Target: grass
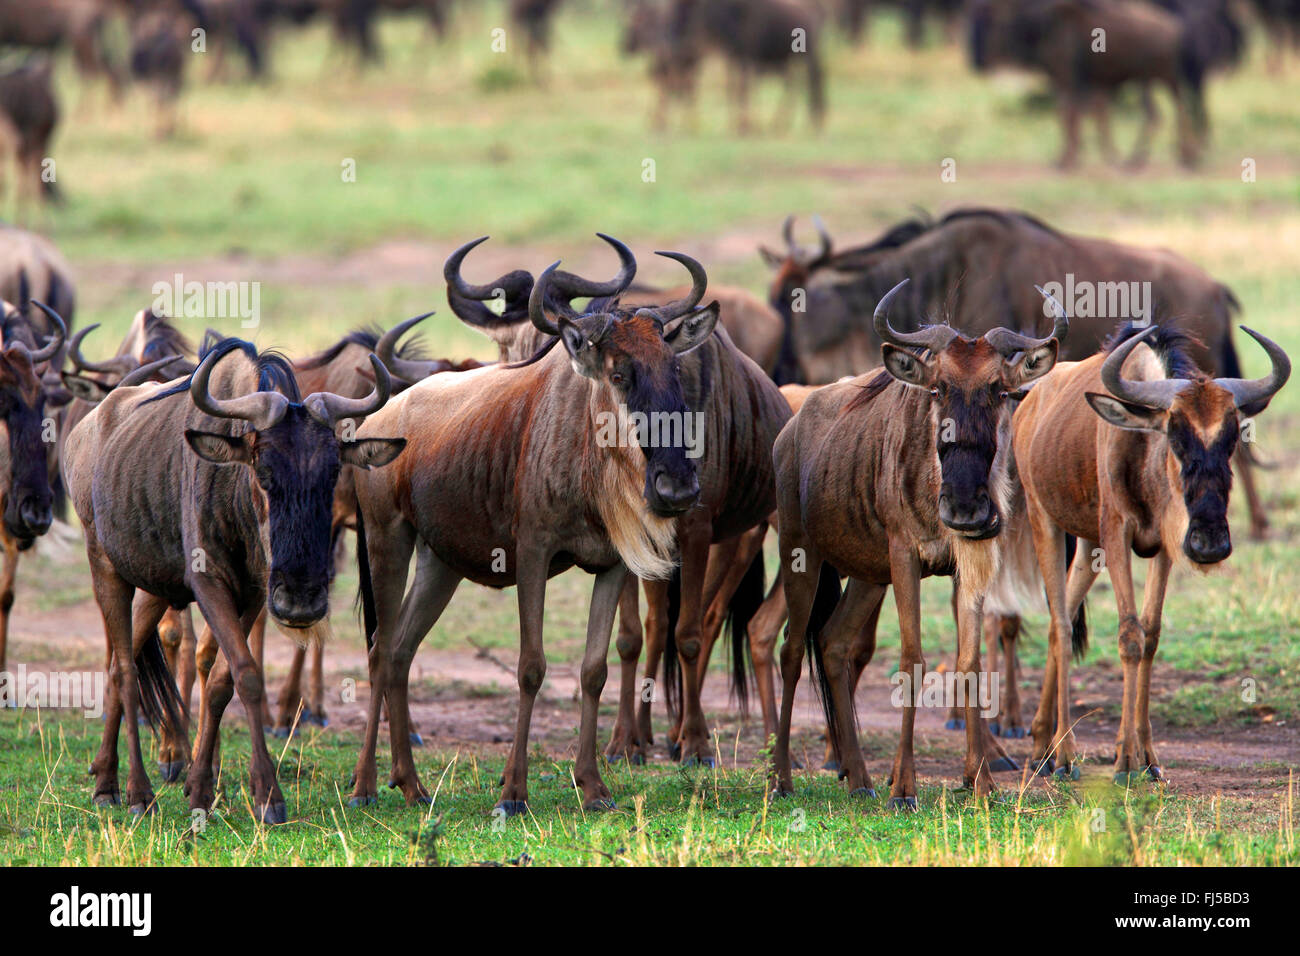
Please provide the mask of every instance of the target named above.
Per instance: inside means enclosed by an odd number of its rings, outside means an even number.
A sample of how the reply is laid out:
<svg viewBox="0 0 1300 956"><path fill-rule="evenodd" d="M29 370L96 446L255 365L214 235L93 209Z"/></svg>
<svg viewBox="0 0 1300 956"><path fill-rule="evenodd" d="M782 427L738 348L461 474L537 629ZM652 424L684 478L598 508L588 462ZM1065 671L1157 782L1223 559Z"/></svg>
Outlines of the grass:
<svg viewBox="0 0 1300 956"><path fill-rule="evenodd" d="M556 258L594 275L609 265L591 234L600 229L630 240L650 281L677 281L648 251L678 247L701 257L714 279L762 292L768 280L755 246L778 245L782 217L820 212L841 244L868 237L920 207L938 211L969 203L1023 207L1066 230L1173 248L1231 286L1244 305L1244 320L1299 354L1300 142L1292 78L1268 75L1258 41L1243 68L1210 84L1214 136L1203 168L1190 174L1173 165L1169 105L1148 170L1109 170L1090 152L1081 171L1064 176L1050 166L1060 139L1054 113L1035 106L1036 80L969 73L960 46L902 47L898 22L887 14L862 49L829 40L830 116L825 131L812 134L799 110L787 128L773 128L779 84L764 84L755 103L763 134L734 137L717 64L708 67L694 125L675 117L666 133L648 129L652 94L641 63L618 55L615 17L568 4L546 87L532 86L516 60L490 52L489 29L501 22L500 3L458 4L453 39L431 46L411 22L385 22L386 69L358 74L331 55L323 26L281 38L270 85L206 84L193 69L177 139L154 143L144 95L106 112L63 63L59 73L68 116L53 149L66 202L44 224L80 274L78 324L104 323L85 350L110 352L157 281L238 277L261 283L263 319L255 340L297 353L329 344L348 328L440 308L427 331L434 354L492 356L491 343L447 315L439 265L452 246L486 232L494 236L467 276L523 266L537 271ZM850 800L827 774L800 774L795 799L766 805L762 776L749 761L718 771L612 767L606 775L620 810L584 818L569 783L573 738L547 737L530 778L532 814L493 826L501 746L420 754L421 777L438 796L432 808L409 810L387 791L376 809L347 810L346 784L359 740L350 730L315 732L274 748L293 823L270 831L247 815L245 729L229 721L220 815L196 841L182 839L190 819L178 787L161 788L159 813L137 824L123 810L92 811L85 769L98 742L98 722L5 711L0 714L0 859L30 863L423 863L555 863L1044 863L1295 864L1294 785L1236 793L1127 792L1093 784L1100 767L1073 788L1009 788L985 805L922 777L921 815L892 816L878 802ZM1244 502L1233 499L1237 549L1225 572L1209 577L1176 572L1167 605L1152 713L1163 726L1269 742L1300 717L1300 508L1300 391L1292 384L1260 419L1260 455L1279 465L1260 479L1275 527L1267 543L1246 542ZM59 620L96 620L83 559L42 551L21 564L11 658L97 668L99 652L63 642ZM514 594L464 586L426 641L422 655L478 647L511 664L517 635ZM569 572L548 589L546 642L553 675L581 657L590 579ZM1116 670L1114 601L1104 579L1090 597L1094 651L1074 673L1080 699L1105 714ZM477 699L503 722L513 713L513 680L502 670L495 685L427 677L419 691L438 702ZM947 581L926 581L922 625L931 664L952 653ZM356 572L342 572L335 592L338 647L356 655L364 645L349 613ZM1240 760L1238 776L1286 779L1296 757L1279 748ZM876 669L897 666L898 624L890 602L882 613ZM1021 661L1042 667L1046 620L1030 614ZM1129 106L1116 117L1117 142L1132 142L1137 112ZM1242 341L1248 375L1263 373L1262 355ZM870 765L879 774L892 738L880 738ZM602 739L611 726L612 686L601 712ZM328 670L329 691L359 670ZM956 182L940 180L944 159L956 160ZM1256 160L1256 182L1241 179L1244 158ZM196 339L208 321L181 323ZM341 176L346 161L355 160L356 182Z"/></svg>
<svg viewBox="0 0 1300 956"><path fill-rule="evenodd" d="M829 774L799 774L796 798L769 803L760 769L608 768L604 777L620 802L615 812L584 815L570 776L570 763L545 757L532 764L529 814L509 820L492 815L502 762L465 752L422 754L433 805L408 809L396 793L382 792L378 806L348 810L345 782L355 755L354 739L315 732L272 748L292 822L270 829L252 822L246 785L239 781L247 758L247 734L227 735L225 761L237 770L219 778L217 807L197 832L178 786L160 789L157 814L137 820L121 808L91 810L84 766L95 746L98 722L28 715L0 739L0 849L15 865L723 865L782 866L834 863L854 865L1294 865L1300 862L1294 813L1295 785L1264 800L1226 796L1193 801L1153 789L1121 790L1092 775L1077 784L1019 793L1013 786L991 801L934 785L921 786L919 814L898 814L884 808L884 799L849 799Z"/></svg>

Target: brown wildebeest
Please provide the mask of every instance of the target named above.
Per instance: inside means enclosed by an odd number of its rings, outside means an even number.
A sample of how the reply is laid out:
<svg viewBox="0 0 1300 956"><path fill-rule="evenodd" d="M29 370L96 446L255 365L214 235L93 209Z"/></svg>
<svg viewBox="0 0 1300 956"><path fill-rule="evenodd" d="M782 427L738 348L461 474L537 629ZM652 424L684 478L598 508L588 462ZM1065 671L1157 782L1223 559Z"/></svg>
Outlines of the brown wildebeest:
<svg viewBox="0 0 1300 956"><path fill-rule="evenodd" d="M107 54L102 36L107 12L101 0L42 0L38 4L28 0L0 0L0 44L28 49L52 51L64 47L71 49L78 71L85 80L104 76L115 99L120 91L120 77L115 66Z"/></svg>
<svg viewBox="0 0 1300 956"><path fill-rule="evenodd" d="M763 252L776 270L769 299L788 325L788 343L776 373L777 382L826 383L879 365L880 347L869 324L858 321L904 276L912 279L898 301L912 315L946 314L954 325L976 335L1002 320L1026 335L1046 335L1052 324L1033 288L1041 284L1062 299L1071 317L1071 334L1062 358L1076 360L1095 354L1119 321L1148 320L1155 314L1178 316L1183 326L1202 341L1191 348L1194 359L1207 374L1239 378L1242 373L1232 334L1232 315L1241 308L1231 290L1176 253L1063 233L1022 212L976 208L957 210L936 221L918 218L897 224L871 244L835 252L824 228L819 248L810 252L796 246L787 220L787 253ZM1244 449L1236 458L1251 514L1252 536L1263 536L1269 523L1257 491L1249 453Z"/></svg>
<svg viewBox="0 0 1300 956"><path fill-rule="evenodd" d="M750 131L749 94L751 83L760 74L778 72L786 76L787 94L792 91L793 70L800 65L806 71L810 120L819 129L825 118L825 84L820 45L820 11L801 0L673 0L668 16L670 41L695 45L695 49L714 50L728 61L730 94L737 112L737 127L742 133ZM777 125L789 126L789 110L784 105L776 120Z"/></svg>
<svg viewBox="0 0 1300 956"><path fill-rule="evenodd" d="M546 670L541 631L547 579L575 565L596 576L581 672L581 722L574 776L588 810L607 807L611 799L597 766L597 712L613 620L627 570L649 579L667 578L673 568L678 522L701 498L701 480L684 430L690 426L684 356L709 341L718 318L716 302L700 309L706 281L699 264L678 253L664 253L688 266L695 280L691 296L658 309L576 312L566 303L580 296L616 296L635 275L635 260L624 244L603 236L618 252L623 266L613 282L599 283L557 273L558 262L541 274L529 295L529 316L550 343L523 365L490 367L427 379L395 398L361 427L360 436L400 427L410 435L412 451L389 472L357 475L359 534L365 542L361 571L366 633L372 636L367 734L355 771L354 804L373 802L376 792L375 752L381 703L387 698L393 762L390 780L410 803L429 798L415 771L406 727L408 669L419 642L441 614L462 578L493 587L517 585L520 617L519 711L499 809L510 815L526 809L528 740L533 704ZM629 417L633 412L681 425L676 436L644 434ZM419 553L411 590L402 600L411 552Z"/></svg>
<svg viewBox="0 0 1300 956"><path fill-rule="evenodd" d="M884 0L883 5L896 7L904 18L907 43L913 48L918 48L923 44L927 15L933 15L943 19L950 35L963 6L962 0ZM879 0L841 0L838 20L852 42L857 43L866 36L869 26L869 15Z"/></svg>
<svg viewBox="0 0 1300 956"><path fill-rule="evenodd" d="M223 653L206 686L205 714L186 784L191 809L208 810L213 800L213 759L222 714L236 686L247 713L252 739L251 779L254 811L260 822L283 823L288 815L263 738L263 680L247 645L247 635L264 605L282 628L307 636L327 612L331 558L330 517L334 488L342 463L365 467L387 464L403 450L404 439L339 440L334 431L345 420L370 414L388 398L389 376L377 358L371 358L377 382L371 395L355 400L325 392L300 399L290 364L282 357L235 338L210 344L193 375L165 387L154 384L114 389L68 437L65 449L69 491L84 528L96 596L114 652L103 743L93 766L96 803L118 802L117 734L124 713L131 757L126 801L134 813L148 812L154 797L142 760L137 724L137 656L154 643L155 629L165 610L197 602ZM168 675L153 708L165 724L176 724L180 701Z"/></svg>
<svg viewBox="0 0 1300 956"><path fill-rule="evenodd" d="M792 792L790 732L795 691L807 642L821 677L830 738L851 791L875 794L855 734L851 683L855 658L871 658L855 641L877 614L887 588L893 585L901 629L902 728L892 776L890 807L916 809L912 733L924 665L920 629L920 581L925 575L956 575L958 591L958 688L964 690L967 747L964 778L979 796L993 789L990 769L1015 768L1009 757L990 764L987 749L1000 750L981 719L975 686L980 672L979 633L984 592L1001 562L999 535L1005 522L1013 481L1007 471L1012 395L1051 370L1069 323L1062 312L1050 337L1033 340L999 326L972 340L949 326L930 326L909 334L891 328L886 313L902 282L876 306L873 323L883 343L884 371L813 391L776 441L779 536L789 614L788 636L781 655L783 690L774 772L777 792ZM838 590L841 572L851 578L842 598Z"/></svg>
<svg viewBox="0 0 1300 956"><path fill-rule="evenodd" d="M45 174L44 162L50 158L50 139L59 120L59 110L51 80L53 63L49 57L40 57L29 61L14 69L0 73L0 136L5 151L13 154L17 178L15 193L19 210L24 210L33 201L58 199L55 179Z"/></svg>
<svg viewBox="0 0 1300 956"><path fill-rule="evenodd" d="M70 326L74 322L76 307L75 284L67 261L52 242L40 234L0 222L0 297L21 311L37 334L47 338L55 330L44 313L29 301L33 294L61 317ZM57 377L60 356L52 373Z"/></svg>
<svg viewBox="0 0 1300 956"><path fill-rule="evenodd" d="M762 545L765 519L774 506L769 448L789 414L774 386L754 363L771 365L780 346L780 319L742 290L710 288L720 313L718 334L680 362L688 407L704 414L703 456L699 462L700 502L677 523L682 569L667 582L645 581L647 612L644 633L640 624L635 578L630 576L621 596L617 645L622 660L619 716L606 754L642 762L652 741L651 712L652 697L637 687L636 672L643 643L646 648L645 688L656 682L661 656L670 718L669 751L676 758L713 764L715 756L699 698L712 648L726 627L733 639L732 683L743 709L747 701L745 626L762 599ZM546 346L548 340L527 318L523 302L532 288L532 275L520 269L480 286L465 282L459 270L474 241L455 251L444 266L449 301L459 318L497 340L502 362L521 361ZM659 291L631 286L619 295L619 308L659 307L697 295L692 286ZM552 290L561 310L585 284L566 273L557 273ZM502 300L503 312L499 316L481 303L494 297ZM602 309L608 304L595 299L588 308ZM627 259L623 272L635 268ZM754 361L744 361L737 348Z"/></svg>
<svg viewBox="0 0 1300 956"><path fill-rule="evenodd" d="M1129 164L1144 165L1158 118L1150 88L1162 84L1173 99L1178 115L1177 157L1185 167L1198 163L1209 130L1203 91L1206 74L1217 61L1218 51L1196 41L1198 27L1179 16L1143 0L976 0L971 9L971 57L977 71L1007 64L1046 73L1059 106L1065 143L1057 165L1069 169L1078 163L1080 118L1085 109L1095 114L1103 151L1109 161L1117 158L1109 133L1108 106L1116 91L1127 84L1140 85L1145 120Z"/></svg>
<svg viewBox="0 0 1300 956"><path fill-rule="evenodd" d="M1105 352L1077 363L1063 364L1033 388L1013 417L1014 457L1027 501L1028 519L1051 613L1051 644L1039 708L1033 722L1034 759L1038 772L1077 776L1069 701L1070 621L1097 575L1093 550L1099 546L1114 589L1119 619L1118 647L1124 675L1122 718L1116 742L1116 780L1126 782L1145 771L1155 780L1162 777L1149 720L1150 675L1160 638L1162 611L1168 576L1175 561L1203 571L1217 567L1232 549L1227 513L1231 476L1230 463L1244 420L1262 412L1290 375L1291 363L1284 350L1264 336L1243 327L1265 350L1273 364L1269 375L1259 380L1207 377L1191 358L1185 333L1156 325L1141 331L1129 324L1118 332ZM1151 559L1140 613L1136 602L1131 567L1131 554ZM1081 543L1067 577L1064 535L1074 534Z"/></svg>
<svg viewBox="0 0 1300 956"><path fill-rule="evenodd" d="M9 619L14 599L14 583L20 552L29 549L37 537L47 532L53 520L53 495L50 487L44 432L46 390L41 378L42 367L61 351L66 330L59 316L51 309L49 317L56 334L41 348L31 349L24 338L8 335L12 322L21 322L7 302L1 303L5 316L3 341L0 345L0 417L6 437L0 444L0 543L4 553L3 569L0 573L0 672L4 672Z"/></svg>

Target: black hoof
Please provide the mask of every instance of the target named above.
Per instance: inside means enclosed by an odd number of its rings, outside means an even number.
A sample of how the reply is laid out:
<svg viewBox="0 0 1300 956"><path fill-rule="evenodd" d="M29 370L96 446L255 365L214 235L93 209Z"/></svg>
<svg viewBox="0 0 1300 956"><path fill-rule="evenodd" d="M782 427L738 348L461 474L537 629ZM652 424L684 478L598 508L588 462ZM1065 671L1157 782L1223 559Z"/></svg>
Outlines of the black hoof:
<svg viewBox="0 0 1300 956"><path fill-rule="evenodd" d="M259 823L270 825L283 824L287 822L287 810L284 802L270 804L257 808L256 815Z"/></svg>
<svg viewBox="0 0 1300 956"><path fill-rule="evenodd" d="M422 794L416 797L416 803L422 805L432 805L433 801L431 796L427 794Z"/></svg>
<svg viewBox="0 0 1300 956"><path fill-rule="evenodd" d="M716 761L714 757L710 756L701 757L695 756L690 757L682 760L682 766L686 767L703 766L711 769L716 767Z"/></svg>
<svg viewBox="0 0 1300 956"><path fill-rule="evenodd" d="M503 811L506 817L510 817L527 812L527 805L526 801L520 800L503 800L498 803L494 809Z"/></svg>
<svg viewBox="0 0 1300 956"><path fill-rule="evenodd" d="M681 760L682 750L680 744L669 744L668 752L671 760L677 761Z"/></svg>
<svg viewBox="0 0 1300 956"><path fill-rule="evenodd" d="M950 730L965 730L965 721L962 719L950 719L945 724L945 729Z"/></svg>
<svg viewBox="0 0 1300 956"><path fill-rule="evenodd" d="M793 790L781 786L777 786L768 792L769 802L787 798L794 796Z"/></svg>
<svg viewBox="0 0 1300 956"><path fill-rule="evenodd" d="M96 794L93 798L93 804L97 807L104 807L120 805L120 796L116 793L111 794Z"/></svg>
<svg viewBox="0 0 1300 956"><path fill-rule="evenodd" d="M584 812L598 812L611 811L616 809L616 804L612 798L601 798L584 803L583 808Z"/></svg>
<svg viewBox="0 0 1300 956"><path fill-rule="evenodd" d="M1011 772L1021 770L1020 766L1012 757L1000 757L993 760L989 763L989 769L993 772Z"/></svg>
<svg viewBox="0 0 1300 956"><path fill-rule="evenodd" d="M860 787L850 792L849 796L852 797L875 799L877 795L876 791L872 788Z"/></svg>
<svg viewBox="0 0 1300 956"><path fill-rule="evenodd" d="M1054 761L1050 758L1047 758L1033 765L1035 775L1042 777L1048 777L1052 775L1055 767Z"/></svg>
<svg viewBox="0 0 1300 956"><path fill-rule="evenodd" d="M159 769L162 780L166 783L176 783L181 779L184 768L184 761L173 761L171 762L159 762Z"/></svg>
<svg viewBox="0 0 1300 956"><path fill-rule="evenodd" d="M1004 738L1013 739L1021 739L1027 737L1027 732L1024 727L1014 726L1012 727L1006 727L999 730L995 730L994 733Z"/></svg>
<svg viewBox="0 0 1300 956"><path fill-rule="evenodd" d="M411 731L409 734L409 741L412 746L421 747L424 745L424 741L421 735L415 731Z"/></svg>
<svg viewBox="0 0 1300 956"><path fill-rule="evenodd" d="M999 736L1001 732L1000 724L996 721L990 721L988 725L990 731L994 736Z"/></svg>
<svg viewBox="0 0 1300 956"><path fill-rule="evenodd" d="M328 717L324 715L319 715L315 721L316 725L322 729L328 728L331 725Z"/></svg>
<svg viewBox="0 0 1300 956"><path fill-rule="evenodd" d="M137 803L130 806L129 810L132 816L137 817L142 817L148 815L152 815L154 812L155 805L152 801L148 803Z"/></svg>
<svg viewBox="0 0 1300 956"><path fill-rule="evenodd" d="M1056 768L1053 775L1060 780L1065 780L1078 781L1081 777L1081 771L1079 767L1075 766L1067 767L1064 766Z"/></svg>
<svg viewBox="0 0 1300 956"><path fill-rule="evenodd" d="M1151 765L1146 768L1147 775L1152 781L1164 783L1166 779L1161 768L1157 765Z"/></svg>
<svg viewBox="0 0 1300 956"><path fill-rule="evenodd" d="M348 803L348 808L358 808L364 806L372 805L377 803L377 796L373 795L367 795L365 796L355 796L350 799Z"/></svg>
<svg viewBox="0 0 1300 956"><path fill-rule="evenodd" d="M838 771L840 768L839 762L834 759L828 759L822 764L822 769L826 771Z"/></svg>
<svg viewBox="0 0 1300 956"><path fill-rule="evenodd" d="M1116 785L1127 787L1133 787L1145 782L1149 779L1146 770L1140 770L1136 771L1121 771L1114 774L1113 781Z"/></svg>
<svg viewBox="0 0 1300 956"><path fill-rule="evenodd" d="M912 795L907 797L891 797L888 803L888 807L893 810L908 810L914 812L918 810L917 799Z"/></svg>
<svg viewBox="0 0 1300 956"><path fill-rule="evenodd" d="M272 736L278 739L287 739L290 735L290 728L286 727L276 727L271 730Z"/></svg>
<svg viewBox="0 0 1300 956"><path fill-rule="evenodd" d="M796 758L791 757L791 765L793 770L803 770L804 766L801 761Z"/></svg>

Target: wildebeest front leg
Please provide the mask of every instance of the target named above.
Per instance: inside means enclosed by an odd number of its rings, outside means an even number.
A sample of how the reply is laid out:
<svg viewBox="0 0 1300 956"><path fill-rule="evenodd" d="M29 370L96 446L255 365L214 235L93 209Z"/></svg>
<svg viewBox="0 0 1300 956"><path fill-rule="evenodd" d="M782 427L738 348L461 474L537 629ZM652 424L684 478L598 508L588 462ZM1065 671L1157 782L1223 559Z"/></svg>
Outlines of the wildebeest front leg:
<svg viewBox="0 0 1300 956"><path fill-rule="evenodd" d="M257 618L249 635L248 644L259 674L265 684L264 652L267 617L267 612L264 608ZM266 724L271 724L273 720L270 710L269 697L263 692L261 704L261 719Z"/></svg>
<svg viewBox="0 0 1300 956"><path fill-rule="evenodd" d="M785 594L789 609L787 636L781 651L782 693L780 716L773 756L772 790L779 795L793 794L790 744L793 704L804 656L806 634L818 585L822 562L821 557L802 536L783 532L780 537L779 550L785 582ZM786 564L798 553L802 565L796 571Z"/></svg>
<svg viewBox="0 0 1300 956"><path fill-rule="evenodd" d="M980 632L982 617L982 595L972 594L963 587L958 596L958 687L963 692L967 747L964 771L964 786L972 789L977 797L988 796L995 788L991 775L985 745L989 738L981 710L978 689L981 675L980 656Z"/></svg>
<svg viewBox="0 0 1300 956"><path fill-rule="evenodd" d="M245 709L250 731L250 777L254 813L259 822L270 824L287 822L286 806L276 778L275 768L265 745L263 710L265 703L265 689L262 673L250 650L247 637L264 609L259 607L246 612L242 621L230 595L218 584L201 579L191 584L197 602L214 635L231 672L235 688ZM215 727L219 726L219 715L213 712L211 722Z"/></svg>
<svg viewBox="0 0 1300 956"><path fill-rule="evenodd" d="M999 673L997 666L997 650L1001 650L1001 698L996 731L999 736L1010 738L1023 738L1026 733L1023 724L1019 685L1020 673L1017 650L1021 619L1018 615L985 614L983 625L990 649L990 660L986 668L990 674Z"/></svg>
<svg viewBox="0 0 1300 956"><path fill-rule="evenodd" d="M853 696L856 679L862 671L856 667L855 652L864 623L874 621L887 588L851 579L842 598L825 628L821 639L826 677L831 690L832 704L838 729L838 744L840 777L847 779L851 795L876 796L874 784L868 771L857 736Z"/></svg>
<svg viewBox="0 0 1300 956"><path fill-rule="evenodd" d="M1171 565L1168 555L1162 551L1152 558L1144 590L1144 601L1141 623L1145 638L1142 658L1138 668L1138 685L1136 718L1139 743L1147 772L1150 777L1157 780L1164 779L1154 747L1149 714L1149 702L1151 673L1160 638L1163 603Z"/></svg>
<svg viewBox="0 0 1300 956"><path fill-rule="evenodd" d="M1064 139L1062 153L1057 163L1058 167L1064 170L1072 169L1078 165L1081 111L1078 92L1066 87L1057 90L1057 93Z"/></svg>
<svg viewBox="0 0 1300 956"><path fill-rule="evenodd" d="M1128 783L1132 777L1139 776L1145 767L1137 730L1137 706L1139 682L1138 670L1144 654L1146 639L1137 611L1131 565L1131 534L1120 517L1109 515L1103 510L1101 517L1102 541L1107 567L1115 596L1119 620L1118 649L1123 668L1122 712L1115 771L1115 783ZM1068 701L1059 701L1057 706L1068 715Z"/></svg>
<svg viewBox="0 0 1300 956"><path fill-rule="evenodd" d="M701 763L713 767L715 759L701 700L700 661L703 649L701 635L705 584L712 531L711 523L703 509L694 509L678 521L681 556L681 598L680 613L676 623L675 642L680 657L683 682L682 717L681 730L678 740L681 761L685 764Z"/></svg>
<svg viewBox="0 0 1300 956"><path fill-rule="evenodd" d="M287 737L294 726L295 720L306 721L311 715L301 695L301 677L307 649L300 645L295 645L293 658L290 667L289 674L281 691L273 731L276 737ZM303 704L300 717L299 705Z"/></svg>
<svg viewBox="0 0 1300 956"><path fill-rule="evenodd" d="M417 567L411 587L403 601L396 637L393 642L387 694L392 761L389 788L400 787L408 805L431 802L428 792L419 781L411 748L408 689L410 668L419 645L447 606L462 578L435 556L431 549L422 544L417 550Z"/></svg>
<svg viewBox="0 0 1300 956"><path fill-rule="evenodd" d="M605 753L611 763L623 758L640 765L645 762L645 750L648 744L638 733L636 702L638 696L637 673L643 641L643 633L639 615L638 587L640 581L632 574L626 572L618 604L618 633L616 644L620 659L620 681L618 710L614 729Z"/></svg>
<svg viewBox="0 0 1300 956"><path fill-rule="evenodd" d="M660 662L667 644L668 620L668 581L644 581L643 585L647 606L644 629L645 655L644 677L637 705L637 734L645 748L653 746L652 718L652 703L661 696L657 681ZM677 718L665 682L662 695L667 704L670 721L676 722ZM669 749L676 746L676 733L669 733Z"/></svg>
<svg viewBox="0 0 1300 956"><path fill-rule="evenodd" d="M0 528L0 535L3 539L4 555L3 570L0 574L0 673L5 671L7 640L10 614L14 599L14 584L19 557L19 551L16 543Z"/></svg>
<svg viewBox="0 0 1300 956"><path fill-rule="evenodd" d="M213 783L218 764L220 722L225 709L235 692L230 668L224 657L217 653L204 675L200 688L200 722L193 757L184 788L191 811L200 810L206 813L211 809L214 801ZM204 636L211 633L205 629Z"/></svg>
<svg viewBox="0 0 1300 956"><path fill-rule="evenodd" d="M893 770L889 807L896 809L918 809L913 745L916 701L921 692L920 682L925 668L920 635L920 567L918 558L909 543L891 538L889 546L891 577L900 625L901 649L899 670L906 678L899 744ZM968 734L978 728L968 728Z"/></svg>
<svg viewBox="0 0 1300 956"><path fill-rule="evenodd" d="M574 778L583 795L583 809L588 811L610 809L614 806L610 792L601 778L597 760L597 727L599 700L606 680L608 648L615 614L627 569L621 563L597 576L593 588L584 655L580 675L582 697L580 727L574 771Z"/></svg>
<svg viewBox="0 0 1300 956"><path fill-rule="evenodd" d="M787 610L784 582L784 570L780 569L765 599L750 622L749 639L756 684L762 712L765 745L773 740L777 732L777 717L773 663L778 635L787 617Z"/></svg>
<svg viewBox="0 0 1300 956"><path fill-rule="evenodd" d="M1143 83L1141 89L1140 99L1143 113L1143 119L1136 142L1128 163L1131 168L1137 169L1145 166L1149 156L1150 146L1154 133L1159 123L1159 117L1149 83Z"/></svg>
<svg viewBox="0 0 1300 956"><path fill-rule="evenodd" d="M520 651L517 674L519 693L519 703L514 740L505 770L502 797L496 807L509 815L524 813L527 808L527 751L533 706L546 672L546 662L543 644L543 626L547 572L552 554L540 549L526 550L520 546L518 558L517 593L520 624Z"/></svg>

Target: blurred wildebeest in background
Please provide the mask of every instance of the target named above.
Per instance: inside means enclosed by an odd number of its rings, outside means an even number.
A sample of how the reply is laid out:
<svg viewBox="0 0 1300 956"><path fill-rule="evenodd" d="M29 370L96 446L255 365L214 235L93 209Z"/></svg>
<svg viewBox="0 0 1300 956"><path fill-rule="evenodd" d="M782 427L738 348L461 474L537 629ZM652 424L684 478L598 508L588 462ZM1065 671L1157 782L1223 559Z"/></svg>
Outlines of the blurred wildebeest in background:
<svg viewBox="0 0 1300 956"><path fill-rule="evenodd" d="M1270 38L1268 58L1270 70L1275 72L1283 66L1285 56L1288 50L1293 52L1300 51L1300 0L1252 0L1251 6L1255 16L1260 22L1266 35Z"/></svg>
<svg viewBox="0 0 1300 956"><path fill-rule="evenodd" d="M552 19L563 0L510 0L509 11L510 22L521 30L524 36L523 47L530 74L535 78L540 77L541 61L550 49Z"/></svg>
<svg viewBox="0 0 1300 956"><path fill-rule="evenodd" d="M817 8L800 0L674 0L668 16L670 40L676 43L696 43L702 49L715 51L726 59L729 67L729 91L737 112L737 126L742 133L749 130L749 90L754 78L763 73L784 73L787 83L787 100L792 91L793 71L798 66L806 70L810 117L814 126L821 127L825 113L825 81L819 44L821 15ZM789 125L784 104L777 118L777 125Z"/></svg>
<svg viewBox="0 0 1300 956"><path fill-rule="evenodd" d="M0 44L26 49L51 51L65 47L71 48L79 73L86 79L102 77L107 80L114 99L119 96L122 79L104 47L103 31L108 11L100 0L0 0Z"/></svg>
<svg viewBox="0 0 1300 956"><path fill-rule="evenodd" d="M898 300L901 314L941 316L974 335L1004 321L1026 334L1045 334L1051 322L1033 288L1057 283L1075 290L1075 299L1064 303L1071 316L1071 335L1063 345L1063 359L1078 360L1093 355L1121 321L1173 317L1200 341L1192 346L1192 357L1208 374L1240 378L1241 367L1232 335L1232 315L1241 308L1231 290L1176 253L1063 233L1022 212L975 208L954 211L936 222L918 218L898 224L873 243L835 253L824 230L820 247L812 253L797 248L787 227L787 255L763 252L776 271L770 299L788 324L787 342L777 379L826 383L879 364L879 342L868 325L860 320L901 277L912 278ZM1269 525L1254 485L1248 448L1237 458L1256 537ZM1081 295L1091 295L1091 308L1082 308ZM801 291L803 312L793 308Z"/></svg>
<svg viewBox="0 0 1300 956"><path fill-rule="evenodd" d="M191 25L181 16L171 11L156 10L138 17L131 26L131 45L130 68L133 78L151 90L156 105L155 136L161 140L174 135L177 125L177 104L184 82L185 67L191 51Z"/></svg>
<svg viewBox="0 0 1300 956"><path fill-rule="evenodd" d="M40 299L61 317L71 327L76 308L76 292L69 264L51 241L41 235L10 225L0 223L0 297L20 308L28 322L41 339L51 336L56 330L44 312L30 304L30 297Z"/></svg>
<svg viewBox="0 0 1300 956"><path fill-rule="evenodd" d="M652 117L652 125L656 130L665 128L670 102L677 101L689 114L689 121L693 123L699 71L703 51L697 37L673 29L669 0L629 0L626 5L627 21L622 44L623 53L630 55L645 53L650 55L649 72L658 94Z"/></svg>
<svg viewBox="0 0 1300 956"><path fill-rule="evenodd" d="M59 109L52 85L52 61L47 55L29 59L18 67L0 73L0 141L0 150L14 155L16 180L15 193L20 216L32 199L58 200L59 196L54 176L44 174L43 163L49 156L50 139L59 120ZM1 178L4 165L0 165Z"/></svg>
<svg viewBox="0 0 1300 956"><path fill-rule="evenodd" d="M974 68L981 71L1006 64L1046 73L1056 98L1064 132L1064 145L1058 164L1065 169L1078 163L1081 114L1093 113L1106 159L1114 161L1117 157L1109 131L1109 104L1115 93L1124 85L1138 84L1145 120L1129 162L1136 167L1145 163L1158 117L1152 95L1153 84L1167 88L1178 113L1178 158L1185 167L1197 163L1209 128L1204 102L1204 82L1208 71L1232 55L1223 45L1231 35L1212 12L1173 13L1141 0L976 0L971 7L970 49Z"/></svg>
<svg viewBox="0 0 1300 956"><path fill-rule="evenodd" d="M956 26L964 5L964 0L841 0L839 7L840 24L852 42L857 43L867 36L870 14L877 4L897 7L904 19L907 42L913 48L920 47L924 40L925 24L928 17L933 16L943 20L947 32L951 34L956 31Z"/></svg>

